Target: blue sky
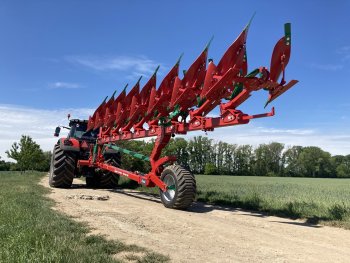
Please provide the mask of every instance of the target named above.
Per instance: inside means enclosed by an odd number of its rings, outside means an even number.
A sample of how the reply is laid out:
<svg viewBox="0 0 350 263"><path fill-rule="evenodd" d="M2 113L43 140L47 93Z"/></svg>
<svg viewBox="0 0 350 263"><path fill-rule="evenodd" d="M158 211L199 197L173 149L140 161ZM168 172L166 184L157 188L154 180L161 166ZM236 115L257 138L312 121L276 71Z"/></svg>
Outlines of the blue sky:
<svg viewBox="0 0 350 263"><path fill-rule="evenodd" d="M248 62L250 71L259 66L269 66L273 48L277 40L283 36L283 23L292 22L292 56L286 72L287 80L296 79L301 82L270 105L276 107L276 117L256 120L245 126L220 129L209 135L213 139L221 139L234 143L249 143L256 144L277 141L290 145L317 145L334 154L350 154L350 34L348 28L350 24L350 1L248 1L156 1L31 1L1 0L0 5L0 157L5 158L4 151L23 134L29 134L40 143L45 150L51 149L54 141L51 135L56 124L65 124L66 113L70 112L77 117L86 118L105 96L112 94L114 90L121 91L126 83L133 85L140 75L144 75L143 84L157 66L161 65L157 83L184 51L181 68L185 70L199 54L214 34L214 38L209 51L209 56L218 62L226 49L233 42L255 12L256 16L251 25L247 42ZM268 94L260 91L241 108L251 114L264 112L263 106Z"/></svg>

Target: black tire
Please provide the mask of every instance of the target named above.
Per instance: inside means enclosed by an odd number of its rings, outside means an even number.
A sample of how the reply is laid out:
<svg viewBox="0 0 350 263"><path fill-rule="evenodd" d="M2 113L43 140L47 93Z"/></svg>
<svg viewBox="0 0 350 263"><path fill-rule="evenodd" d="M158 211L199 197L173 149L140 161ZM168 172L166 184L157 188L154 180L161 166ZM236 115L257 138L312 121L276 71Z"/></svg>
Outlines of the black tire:
<svg viewBox="0 0 350 263"><path fill-rule="evenodd" d="M121 163L121 154L119 153L105 153L104 156L105 162L113 165L117 167L120 167Z"/></svg>
<svg viewBox="0 0 350 263"><path fill-rule="evenodd" d="M76 157L74 153L68 152L63 151L57 143L53 149L53 153L51 161L49 177L49 185L52 187L63 188L67 188L71 187L73 181L75 168L76 168Z"/></svg>
<svg viewBox="0 0 350 263"><path fill-rule="evenodd" d="M102 171L101 174L99 185L100 188L116 188L118 185L119 177L121 177L117 174L107 171Z"/></svg>
<svg viewBox="0 0 350 263"><path fill-rule="evenodd" d="M161 180L166 183L171 187L175 189L169 189L164 192L160 190L160 194L161 200L164 206L168 208L179 209L184 210L191 206L191 205L195 199L196 193L196 181L194 176L191 172L179 165L171 165L164 169L161 176ZM174 184L170 186L169 184Z"/></svg>
<svg viewBox="0 0 350 263"><path fill-rule="evenodd" d="M94 188L116 188L118 185L119 177L121 177L117 174L113 173L109 171L98 169L100 170L95 170L92 177L86 177L86 183L87 187ZM116 167L120 167L121 159L120 155L119 153L116 153L112 154L105 154L104 159L105 157L105 162Z"/></svg>
<svg viewBox="0 0 350 263"><path fill-rule="evenodd" d="M91 173L94 175L87 177L86 178L86 186L89 188L98 188L99 186L99 179L98 175L96 175L95 171Z"/></svg>

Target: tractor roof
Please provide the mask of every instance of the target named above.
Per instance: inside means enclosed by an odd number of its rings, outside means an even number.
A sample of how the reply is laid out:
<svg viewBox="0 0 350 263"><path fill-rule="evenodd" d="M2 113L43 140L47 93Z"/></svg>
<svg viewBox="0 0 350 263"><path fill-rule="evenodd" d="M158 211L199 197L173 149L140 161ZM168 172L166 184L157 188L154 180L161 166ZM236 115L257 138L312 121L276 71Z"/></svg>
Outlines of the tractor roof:
<svg viewBox="0 0 350 263"><path fill-rule="evenodd" d="M69 126L72 126L74 124L83 124L87 125L88 121L88 120L73 119L70 119L69 124Z"/></svg>

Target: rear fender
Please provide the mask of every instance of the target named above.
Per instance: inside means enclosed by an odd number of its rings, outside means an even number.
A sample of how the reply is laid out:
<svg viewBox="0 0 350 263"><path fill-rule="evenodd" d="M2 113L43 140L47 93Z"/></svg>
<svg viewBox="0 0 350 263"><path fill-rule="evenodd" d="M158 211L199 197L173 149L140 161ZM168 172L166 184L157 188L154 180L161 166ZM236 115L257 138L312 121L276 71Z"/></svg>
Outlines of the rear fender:
<svg viewBox="0 0 350 263"><path fill-rule="evenodd" d="M62 139L59 139L58 143L63 151L80 152L80 144L78 140L74 138L68 138L70 139L64 138L60 138Z"/></svg>

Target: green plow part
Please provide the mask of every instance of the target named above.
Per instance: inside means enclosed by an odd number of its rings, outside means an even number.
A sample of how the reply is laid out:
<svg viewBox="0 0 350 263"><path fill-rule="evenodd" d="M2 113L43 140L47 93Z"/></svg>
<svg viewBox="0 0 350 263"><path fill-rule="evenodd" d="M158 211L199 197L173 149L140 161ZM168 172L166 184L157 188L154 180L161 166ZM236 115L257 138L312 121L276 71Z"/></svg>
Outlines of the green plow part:
<svg viewBox="0 0 350 263"><path fill-rule="evenodd" d="M175 106L173 110L169 115L170 116L164 117L160 117L159 120L158 125L162 126L167 127L171 126L171 121L172 119L180 114L181 114L180 107L178 104L176 105Z"/></svg>
<svg viewBox="0 0 350 263"><path fill-rule="evenodd" d="M201 98L199 97L201 96L197 96L197 106L198 108L202 106L206 100L206 98L205 97Z"/></svg>
<svg viewBox="0 0 350 263"><path fill-rule="evenodd" d="M265 109L267 106L271 101L272 100L268 99L265 104L264 107Z"/></svg>
<svg viewBox="0 0 350 263"><path fill-rule="evenodd" d="M106 146L107 147L116 150L116 151L124 153L136 158L140 159L144 161L150 161L150 159L149 157L139 153L125 149L115 145L109 144L105 144L104 147L103 152Z"/></svg>
<svg viewBox="0 0 350 263"><path fill-rule="evenodd" d="M291 23L287 23L284 25L285 35L285 41L286 45L291 45Z"/></svg>
<svg viewBox="0 0 350 263"><path fill-rule="evenodd" d="M214 38L214 37L213 35L207 44L204 50L208 50Z"/></svg>
<svg viewBox="0 0 350 263"><path fill-rule="evenodd" d="M254 70L245 76L246 77L255 77L258 73L259 75L259 71L260 72L258 68Z"/></svg>
<svg viewBox="0 0 350 263"><path fill-rule="evenodd" d="M98 152L98 147L97 142L94 146L93 151L93 162L94 164L96 160L97 150Z"/></svg>
<svg viewBox="0 0 350 263"><path fill-rule="evenodd" d="M234 98L242 92L243 88L243 84L241 83L237 83L236 82L235 87L232 93L227 99L230 100L234 99Z"/></svg>

